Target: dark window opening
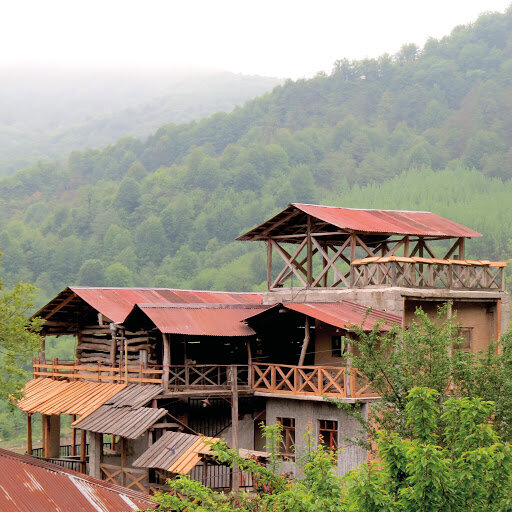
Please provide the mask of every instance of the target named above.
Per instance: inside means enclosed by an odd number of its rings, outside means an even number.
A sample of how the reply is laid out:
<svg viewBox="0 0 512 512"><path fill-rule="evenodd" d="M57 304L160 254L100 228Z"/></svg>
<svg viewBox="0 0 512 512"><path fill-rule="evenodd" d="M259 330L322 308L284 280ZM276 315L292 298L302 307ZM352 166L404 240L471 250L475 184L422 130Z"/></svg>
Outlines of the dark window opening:
<svg viewBox="0 0 512 512"><path fill-rule="evenodd" d="M471 349L472 337L472 327L459 327L457 330L457 336L461 340L453 345L454 349L469 350Z"/></svg>
<svg viewBox="0 0 512 512"><path fill-rule="evenodd" d="M338 449L338 422L333 420L319 420L319 442L325 447L330 450L334 451Z"/></svg>
<svg viewBox="0 0 512 512"><path fill-rule="evenodd" d="M295 418L289 418L281 417L277 418L277 422L281 424L282 430L282 440L280 454L283 459L295 460Z"/></svg>
<svg viewBox="0 0 512 512"><path fill-rule="evenodd" d="M349 340L344 336L339 335L331 336L331 342L332 356L337 357L346 357L347 353Z"/></svg>

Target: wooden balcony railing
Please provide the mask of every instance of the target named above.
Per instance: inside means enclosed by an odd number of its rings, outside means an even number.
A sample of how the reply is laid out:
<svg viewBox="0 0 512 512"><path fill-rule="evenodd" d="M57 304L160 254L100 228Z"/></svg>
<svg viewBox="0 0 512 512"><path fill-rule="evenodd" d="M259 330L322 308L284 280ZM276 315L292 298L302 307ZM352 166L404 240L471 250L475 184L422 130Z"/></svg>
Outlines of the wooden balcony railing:
<svg viewBox="0 0 512 512"><path fill-rule="evenodd" d="M325 366L298 366L263 363L253 363L249 365L174 365L169 367L168 392L177 392L197 390L230 390L232 373L236 367L237 386L240 390L287 395L350 398L368 398L377 396L356 368ZM127 372L114 368L101 365L60 364L55 360L50 364L34 363L34 377L45 377L57 380L83 380L108 383L162 384L162 375L164 370L152 368L129 366Z"/></svg>
<svg viewBox="0 0 512 512"><path fill-rule="evenodd" d="M370 389L370 385L363 379L359 371L354 368L322 366L297 366L262 363L253 363L251 367L252 377L252 389L258 392L287 395L347 398L365 398L376 397L379 396Z"/></svg>
<svg viewBox="0 0 512 512"><path fill-rule="evenodd" d="M479 261L471 260L448 260L429 258L389 256L391 257L371 257L353 261L351 265L351 287L383 286L459 289L475 290L479 289L504 291L504 270L506 266L506 262L493 262L486 260Z"/></svg>
<svg viewBox="0 0 512 512"><path fill-rule="evenodd" d="M161 384L163 371L162 367L152 366L147 366L143 363L136 365L122 365L113 367L99 363L95 365L87 364L89 365L81 364L77 361L71 362L61 362L57 359L52 360L52 363L41 363L34 359L33 366L33 374L34 378L41 377L47 377L56 380L66 379L71 381L82 380L104 383L126 383L149 384Z"/></svg>

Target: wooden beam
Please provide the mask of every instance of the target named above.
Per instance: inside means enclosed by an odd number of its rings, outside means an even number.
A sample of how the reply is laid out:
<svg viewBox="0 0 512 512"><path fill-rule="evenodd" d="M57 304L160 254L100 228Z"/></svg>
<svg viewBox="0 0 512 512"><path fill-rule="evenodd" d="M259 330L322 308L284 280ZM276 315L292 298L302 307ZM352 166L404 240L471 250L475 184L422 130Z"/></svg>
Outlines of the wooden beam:
<svg viewBox="0 0 512 512"><path fill-rule="evenodd" d="M355 259L356 245L356 242L357 244L355 232L350 235L350 262L354 261ZM355 270L351 263L350 264L350 288L353 288L355 281Z"/></svg>
<svg viewBox="0 0 512 512"><path fill-rule="evenodd" d="M82 467L82 472L85 473L86 471L86 463L87 451L86 453L87 436L86 431L82 429L81 431L80 438L80 459Z"/></svg>
<svg viewBox="0 0 512 512"><path fill-rule="evenodd" d="M237 365L231 365L231 401L232 409L231 407L232 419L232 449L235 450L238 456L239 450L239 443L238 420L239 413L238 394L237 371ZM238 494L240 482L240 475L238 466L235 464L232 469L232 484L231 488L233 493Z"/></svg>
<svg viewBox="0 0 512 512"><path fill-rule="evenodd" d="M267 282L268 290L270 290L272 285L271 270L272 272L272 248L271 239L267 240Z"/></svg>
<svg viewBox="0 0 512 512"><path fill-rule="evenodd" d="M296 209L293 210L293 211L274 223L269 227L257 234L257 236L264 236L274 229L283 224L289 220L293 217L301 213Z"/></svg>
<svg viewBox="0 0 512 512"><path fill-rule="evenodd" d="M313 281L313 260L312 248L311 231L311 216L308 215L307 220L307 286L310 287Z"/></svg>
<svg viewBox="0 0 512 512"><path fill-rule="evenodd" d="M72 457L77 455L76 450L76 429L72 427L71 432L71 453ZM75 415L72 415L72 423L76 422L77 415L73 414Z"/></svg>
<svg viewBox="0 0 512 512"><path fill-rule="evenodd" d="M303 343L298 363L298 366L303 366L308 347L310 340L310 321L308 316L306 316L305 319L305 331Z"/></svg>
<svg viewBox="0 0 512 512"><path fill-rule="evenodd" d="M368 254L370 257L374 257L375 255L375 253L369 248L367 246L357 234L355 235L357 244L363 248Z"/></svg>
<svg viewBox="0 0 512 512"><path fill-rule="evenodd" d="M162 385L164 390L168 390L169 381L170 357L170 344L169 335L165 333L162 333L163 347L163 364Z"/></svg>
<svg viewBox="0 0 512 512"><path fill-rule="evenodd" d="M336 266L334 264L337 259L342 255L342 253L348 245L350 241L349 237L345 242L335 253L333 257L329 257L328 253L324 249L318 241L312 236L312 241L315 246L322 255L325 263L323 269L312 284L314 287L322 278L322 277L326 276L330 268L332 268L335 275L339 280L344 282L348 287L348 283Z"/></svg>
<svg viewBox="0 0 512 512"><path fill-rule="evenodd" d="M455 250L459 248L459 239L457 239L450 249L446 254L443 259L449 259L455 251Z"/></svg>
<svg viewBox="0 0 512 512"><path fill-rule="evenodd" d="M120 460L121 470L121 484L122 486L126 486L126 476L125 469L127 461L127 459L126 438L122 437L120 438L121 450L121 456Z"/></svg>
<svg viewBox="0 0 512 512"><path fill-rule="evenodd" d="M33 451L32 450L32 423L31 419L32 415L29 413L26 414L27 426L27 453L28 455L32 455Z"/></svg>
<svg viewBox="0 0 512 512"><path fill-rule="evenodd" d="M45 317L45 319L48 319L73 300L76 296L73 292L72 294L51 310Z"/></svg>
<svg viewBox="0 0 512 512"><path fill-rule="evenodd" d="M278 276L272 285L272 288L276 286L280 281L280 280L289 268L297 277L304 287L308 286L306 282L302 277L294 264L295 259L302 250L307 243L307 239L304 239L295 253L293 257L291 256L283 249L272 239L272 245L277 251L285 262L285 267ZM303 267L301 271L304 271Z"/></svg>
<svg viewBox="0 0 512 512"><path fill-rule="evenodd" d="M461 260L465 259L465 239L464 237L460 237L459 240L459 259Z"/></svg>

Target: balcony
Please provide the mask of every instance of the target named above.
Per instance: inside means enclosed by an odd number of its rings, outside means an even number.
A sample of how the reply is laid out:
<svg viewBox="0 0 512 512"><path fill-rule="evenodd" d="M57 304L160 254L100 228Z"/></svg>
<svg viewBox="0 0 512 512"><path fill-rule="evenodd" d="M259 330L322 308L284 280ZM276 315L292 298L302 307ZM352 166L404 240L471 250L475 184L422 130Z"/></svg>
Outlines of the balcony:
<svg viewBox="0 0 512 512"><path fill-rule="evenodd" d="M204 392L229 392L232 388L232 375L236 375L237 389L242 392L297 397L315 397L319 399L326 397L358 400L378 397L356 368L329 366L299 366L265 363L253 363L249 365L174 365L169 367L168 372L161 367L147 367L143 364L136 366L111 367L102 365L80 365L76 363L68 363L60 364L56 359L50 364L44 364L34 361L33 368L34 378L46 377L56 380L66 380L73 381L82 380L100 383L137 384L157 384L162 386L164 394L200 394Z"/></svg>
<svg viewBox="0 0 512 512"><path fill-rule="evenodd" d="M505 262L493 262L486 260L477 261L473 260L451 260L431 258L390 256L388 257L370 257L353 261L351 265L350 277L351 287L359 288L371 286L385 286L464 290L488 290L503 291L505 286L504 277Z"/></svg>

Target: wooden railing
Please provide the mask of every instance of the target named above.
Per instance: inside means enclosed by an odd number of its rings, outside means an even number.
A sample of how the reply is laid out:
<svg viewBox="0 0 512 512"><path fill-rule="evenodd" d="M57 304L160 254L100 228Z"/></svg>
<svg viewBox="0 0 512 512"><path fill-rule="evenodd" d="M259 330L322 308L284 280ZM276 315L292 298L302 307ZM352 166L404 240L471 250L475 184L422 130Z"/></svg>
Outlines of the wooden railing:
<svg viewBox="0 0 512 512"><path fill-rule="evenodd" d="M239 387L244 387L246 388L250 386L250 373L248 365L230 365L200 364L198 365L174 365L169 367L169 380L168 389L178 391L184 389L195 389L212 388L227 389L231 387L231 372L236 368L237 383Z"/></svg>
<svg viewBox="0 0 512 512"><path fill-rule="evenodd" d="M100 464L101 478L108 482L109 482L129 488L145 492L147 491L147 470L123 467L109 464Z"/></svg>
<svg viewBox="0 0 512 512"><path fill-rule="evenodd" d="M354 368L323 366L298 366L262 363L253 363L251 367L252 377L252 389L258 392L287 395L348 398L364 398L377 397L378 395L371 390L369 385L362 377L359 371Z"/></svg>
<svg viewBox="0 0 512 512"><path fill-rule="evenodd" d="M250 365L174 365L169 367L169 377L168 392L180 392L196 390L230 390L232 373L236 369L237 386L241 390L287 395L352 398L365 398L377 396L371 389L358 370L354 368L327 366L298 366L263 363L254 363ZM128 377L117 368L112 368L99 365L60 365L55 361L51 364L34 363L34 376L51 378L57 380L85 380L97 382L157 383L162 385L163 370L143 367L129 367ZM152 378L145 376L157 372L159 378Z"/></svg>
<svg viewBox="0 0 512 512"><path fill-rule="evenodd" d="M351 287L383 286L459 289L476 290L474 289L504 290L504 270L506 266L506 262L498 262L466 260L447 260L430 258L390 256L392 257L378 257L355 260L351 263L350 277Z"/></svg>
<svg viewBox="0 0 512 512"><path fill-rule="evenodd" d="M60 362L56 359L52 360L52 363L41 363L34 359L33 366L33 374L34 378L41 377L47 377L56 380L66 379L71 381L82 380L104 383L127 383L150 384L162 384L163 367L147 366L143 363L136 365L107 366L100 363L93 365L87 365L81 364L77 361L71 362Z"/></svg>

